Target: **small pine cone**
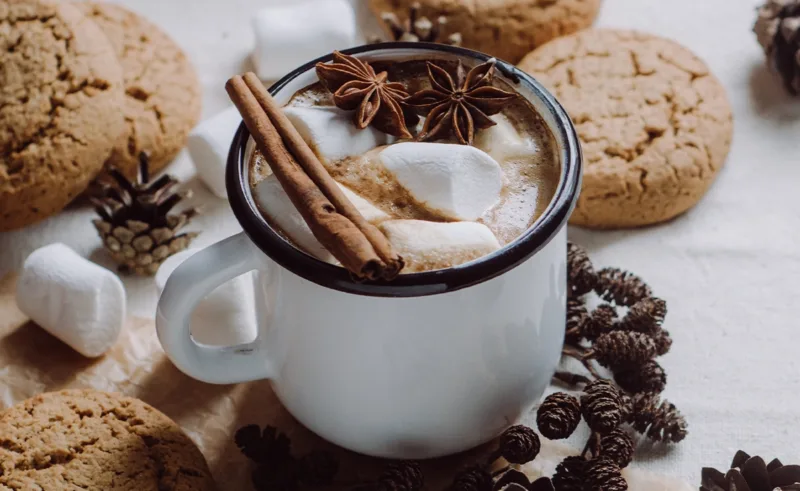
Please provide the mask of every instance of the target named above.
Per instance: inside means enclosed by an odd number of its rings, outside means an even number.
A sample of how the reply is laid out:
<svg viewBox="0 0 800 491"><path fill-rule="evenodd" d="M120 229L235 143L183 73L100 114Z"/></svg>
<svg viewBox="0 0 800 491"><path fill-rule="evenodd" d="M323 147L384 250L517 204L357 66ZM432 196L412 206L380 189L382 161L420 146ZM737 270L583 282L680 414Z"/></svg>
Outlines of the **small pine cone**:
<svg viewBox="0 0 800 491"><path fill-rule="evenodd" d="M538 409L537 414L537 426L542 435L551 440L555 440L568 438L576 430L581 418L581 409L579 400L575 397L563 392L557 392L548 396L542 403Z"/></svg>
<svg viewBox="0 0 800 491"><path fill-rule="evenodd" d="M603 457L591 461L586 465L585 472L585 484L584 491L626 491L628 488L627 483L621 474L620 468L613 460Z"/></svg>
<svg viewBox="0 0 800 491"><path fill-rule="evenodd" d="M237 430L234 436L234 441L237 446L246 457L254 461L259 462L261 450L261 430L259 426L254 424L241 427Z"/></svg>
<svg viewBox="0 0 800 491"><path fill-rule="evenodd" d="M584 487L585 473L587 462L582 456L571 456L566 458L558 465L552 478L552 483L556 491L584 491Z"/></svg>
<svg viewBox="0 0 800 491"><path fill-rule="evenodd" d="M474 465L459 472L455 477L454 481L447 489L447 491L492 491L493 483L493 479L491 473L485 467L478 465Z"/></svg>
<svg viewBox="0 0 800 491"><path fill-rule="evenodd" d="M298 463L299 467L298 476L302 484L309 486L326 486L330 485L338 472L339 466L338 461L332 453L324 451L313 451L300 459Z"/></svg>
<svg viewBox="0 0 800 491"><path fill-rule="evenodd" d="M601 437L600 442L600 455L609 458L621 468L627 467L632 460L635 447L633 440L629 434L621 428L618 428Z"/></svg>
<svg viewBox="0 0 800 491"><path fill-rule="evenodd" d="M582 338L585 327L590 318L585 304L582 300L570 298L567 302L566 338L564 343L571 344L578 344Z"/></svg>
<svg viewBox="0 0 800 491"><path fill-rule="evenodd" d="M663 323L666 313L666 302L661 299L653 297L649 297L635 303L629 310L623 319L618 323L617 328L621 330L636 331L651 334L657 332Z"/></svg>
<svg viewBox="0 0 800 491"><path fill-rule="evenodd" d="M593 341L603 334L614 330L614 323L618 316L616 309L611 305L606 303L598 306L590 313L588 322L584 324L583 336L590 341Z"/></svg>
<svg viewBox="0 0 800 491"><path fill-rule="evenodd" d="M622 400L620 392L610 381L600 379L587 385L584 390L584 394L581 398L582 415L591 429L601 434L607 433L617 428L623 420L623 415Z"/></svg>
<svg viewBox="0 0 800 491"><path fill-rule="evenodd" d="M293 460L291 453L291 443L288 437L272 426L266 426L263 431L256 425L248 425L238 429L234 436L234 440L237 446L247 458L259 464L288 463Z"/></svg>
<svg viewBox="0 0 800 491"><path fill-rule="evenodd" d="M654 360L649 360L643 365L622 368L614 372L614 378L616 382L623 390L633 393L660 393L665 389L667 378L665 370Z"/></svg>
<svg viewBox="0 0 800 491"><path fill-rule="evenodd" d="M633 398L631 413L628 419L635 430L645 435L650 439L656 441L667 441L676 443L682 441L688 434L687 429L688 425L685 419L673 404L666 400L661 401L657 394L639 394Z"/></svg>
<svg viewBox="0 0 800 491"><path fill-rule="evenodd" d="M300 487L298 477L292 466L259 465L253 471L251 477L254 488L258 491L297 491Z"/></svg>
<svg viewBox="0 0 800 491"><path fill-rule="evenodd" d="M568 267L568 273L569 295L572 297L579 297L589 292L594 288L596 280L595 272L592 264L585 249L571 242L568 245L567 257Z"/></svg>
<svg viewBox="0 0 800 491"><path fill-rule="evenodd" d="M645 298L650 297L652 293L650 288L641 278L626 271L616 268L604 268L597 273L597 283L594 290L606 301L613 301L619 306L626 306L630 307Z"/></svg>
<svg viewBox="0 0 800 491"><path fill-rule="evenodd" d="M379 478L378 481L380 489L387 491L418 491L422 489L424 485L424 477L419 463L415 461L403 461L389 464Z"/></svg>
<svg viewBox="0 0 800 491"><path fill-rule="evenodd" d="M754 28L758 41L762 46L772 68L779 73L788 92L793 95L800 95L800 0L767 0L758 10L758 18L755 24Z"/></svg>
<svg viewBox="0 0 800 491"><path fill-rule="evenodd" d="M662 356L669 352L671 348L672 344L672 340L668 330L661 329L651 336L655 344L657 356Z"/></svg>
<svg viewBox="0 0 800 491"><path fill-rule="evenodd" d="M653 339L645 334L632 331L612 331L599 336L594 343L592 349L588 354L589 357L594 358L602 365L608 368L616 369L628 366L635 366L642 365L657 356L657 346Z"/></svg>
<svg viewBox="0 0 800 491"><path fill-rule="evenodd" d="M525 464L535 459L539 452L541 447L541 443L539 437L534 430L523 425L516 425L509 428L500 436L499 443L499 452L505 460L512 464Z"/></svg>

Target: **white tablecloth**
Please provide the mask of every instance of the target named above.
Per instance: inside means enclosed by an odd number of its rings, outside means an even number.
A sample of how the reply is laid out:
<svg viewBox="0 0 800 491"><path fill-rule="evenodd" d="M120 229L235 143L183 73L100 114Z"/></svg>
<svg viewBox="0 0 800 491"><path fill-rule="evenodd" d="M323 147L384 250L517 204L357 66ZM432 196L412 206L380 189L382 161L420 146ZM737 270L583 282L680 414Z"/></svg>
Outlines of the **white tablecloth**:
<svg viewBox="0 0 800 491"><path fill-rule="evenodd" d="M642 275L670 305L666 325L674 337L673 351L662 360L670 375L666 396L681 408L690 422L690 437L674 449L643 454L636 465L698 483L701 465L726 466L738 448L769 458L777 455L786 463L800 463L800 358L795 337L800 329L800 310L792 305L799 289L800 268L800 100L785 96L778 80L765 69L762 54L750 30L758 0L606 0L597 25L641 29L676 39L703 57L727 88L737 122L731 156L707 197L692 212L668 224L629 232L592 232L570 229L571 240L587 246L597 264L620 266ZM229 76L250 67L247 57L252 41L250 22L251 14L266 3L262 0L126 0L126 4L164 28L186 49L198 70L204 89L204 117L210 116L229 105L223 84ZM45 222L21 231L0 234L0 277L18 267L29 252L43 244L60 240L101 264L108 265L90 221L92 212L84 208L73 208ZM203 247L241 230L226 202L216 198L196 179L185 151L170 168L196 192L191 203L202 205L205 211L192 225L203 232L194 244ZM153 316L157 294L152 279L126 277L130 314Z"/></svg>

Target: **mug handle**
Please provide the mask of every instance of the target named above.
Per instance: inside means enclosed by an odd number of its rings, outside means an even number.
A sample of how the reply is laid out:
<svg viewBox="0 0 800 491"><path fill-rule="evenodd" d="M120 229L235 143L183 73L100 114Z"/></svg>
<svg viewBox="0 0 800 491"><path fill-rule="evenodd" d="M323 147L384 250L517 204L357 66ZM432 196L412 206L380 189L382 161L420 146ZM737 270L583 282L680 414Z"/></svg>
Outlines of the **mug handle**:
<svg viewBox="0 0 800 491"><path fill-rule="evenodd" d="M264 352L264 346L261 340L264 333L260 325L258 337L251 343L234 346L217 347L198 344L192 339L190 331L191 314L199 302L220 285L238 276L260 268L259 252L255 250L248 237L243 232L212 245L194 254L178 266L168 279L158 302L156 321L156 330L163 349L176 367L191 377L207 383L224 384L243 382L271 377L274 371Z"/></svg>

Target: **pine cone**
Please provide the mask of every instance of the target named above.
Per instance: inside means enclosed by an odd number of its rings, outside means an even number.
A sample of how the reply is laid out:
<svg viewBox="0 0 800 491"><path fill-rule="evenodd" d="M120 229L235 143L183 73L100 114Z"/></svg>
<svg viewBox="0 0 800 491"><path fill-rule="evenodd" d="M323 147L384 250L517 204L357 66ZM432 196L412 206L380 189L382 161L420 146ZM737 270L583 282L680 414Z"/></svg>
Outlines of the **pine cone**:
<svg viewBox="0 0 800 491"><path fill-rule="evenodd" d="M620 468L624 468L628 466L632 460L635 448L635 445L630 435L624 429L618 428L601 437L600 442L600 455L608 458L617 464Z"/></svg>
<svg viewBox="0 0 800 491"><path fill-rule="evenodd" d="M617 318L617 313L616 308L609 304L605 303L596 307L589 316L588 322L584 323L583 337L590 341L594 341L601 335L614 330L615 326L614 322Z"/></svg>
<svg viewBox="0 0 800 491"><path fill-rule="evenodd" d="M493 491L555 491L550 478L542 477L533 482L521 471L513 468L509 468L499 476L492 487Z"/></svg>
<svg viewBox="0 0 800 491"><path fill-rule="evenodd" d="M542 435L551 440L555 440L568 438L575 431L581 420L581 409L579 400L575 397L563 392L557 392L548 396L542 403L538 409L537 414L537 426Z"/></svg>
<svg viewBox="0 0 800 491"><path fill-rule="evenodd" d="M624 367L642 365L657 355L657 346L653 339L645 334L633 331L612 331L599 336L594 343L591 350L586 354L587 358L594 358L603 366L613 369L618 369Z"/></svg>
<svg viewBox="0 0 800 491"><path fill-rule="evenodd" d="M446 16L439 16L435 24L426 17L420 17L419 14L421 7L420 3L416 2L410 6L408 16L406 22L401 22L397 15L392 12L383 12L381 18L392 35L393 41L412 42L426 42L437 43L442 33L447 22ZM460 46L462 41L462 35L459 33L451 33L443 44L448 44L456 46ZM382 42L378 39L374 39L373 42Z"/></svg>
<svg viewBox="0 0 800 491"><path fill-rule="evenodd" d="M623 417L622 399L619 391L611 382L601 379L588 384L584 390L584 394L581 398L582 415L591 429L599 433L604 434L616 429L622 421Z"/></svg>
<svg viewBox="0 0 800 491"><path fill-rule="evenodd" d="M492 491L493 485L493 479L491 474L485 467L478 465L474 465L459 472L455 477L454 481L447 489L447 491Z"/></svg>
<svg viewBox="0 0 800 491"><path fill-rule="evenodd" d="M281 433L274 427L270 426L266 426L262 433L258 425L248 425L240 428L235 434L234 439L237 446L248 459L260 464L275 464L282 465L292 460L291 451L291 443L289 439L285 434Z"/></svg>
<svg viewBox="0 0 800 491"><path fill-rule="evenodd" d="M654 360L648 360L645 364L638 366L626 367L614 372L614 378L616 382L623 390L633 393L660 393L665 389L667 378L666 373L662 367Z"/></svg>
<svg viewBox="0 0 800 491"><path fill-rule="evenodd" d="M631 306L627 314L618 324L616 328L622 330L634 331L652 334L659 330L664 320L666 313L666 301L654 297L650 297L642 300Z"/></svg>
<svg viewBox="0 0 800 491"><path fill-rule="evenodd" d="M378 483L382 491L418 491L422 489L424 485L424 477L419 463L415 461L402 461L395 463L389 464L379 478Z"/></svg>
<svg viewBox="0 0 800 491"><path fill-rule="evenodd" d="M555 491L554 486L550 478L545 477L541 477L529 485L531 486L525 487L526 491Z"/></svg>
<svg viewBox="0 0 800 491"><path fill-rule="evenodd" d="M589 322L590 318L585 304L582 300L574 298L569 298L567 302L567 309L566 332L565 343L570 344L578 344L581 340L585 329L585 325Z"/></svg>
<svg viewBox="0 0 800 491"><path fill-rule="evenodd" d="M586 483L584 491L626 491L628 488L627 483L622 476L619 466L610 459L603 457L591 461L586 465L585 474Z"/></svg>
<svg viewBox="0 0 800 491"><path fill-rule="evenodd" d="M661 329L651 336L655 344L657 356L662 356L669 352L671 348L672 344L672 340L668 330Z"/></svg>
<svg viewBox="0 0 800 491"><path fill-rule="evenodd" d="M525 464L535 459L539 452L541 447L540 439L534 430L523 425L516 425L507 429L499 438L499 452L505 460L512 464Z"/></svg>
<svg viewBox="0 0 800 491"><path fill-rule="evenodd" d="M569 293L570 297L578 297L587 293L593 289L596 283L596 275L592 264L585 249L575 244L570 242L568 246L567 256Z"/></svg>
<svg viewBox="0 0 800 491"><path fill-rule="evenodd" d="M100 219L92 220L105 246L122 270L142 275L153 275L166 258L187 248L198 233L178 234L178 230L185 226L198 212L193 207L172 216L168 213L182 200L190 196L190 192L175 193L173 189L179 182L170 176L165 175L153 182L149 182L148 157L143 152L140 156L139 176L136 183L130 182L119 170L112 168L108 173L116 182L116 187L100 182L100 194L91 198Z"/></svg>
<svg viewBox="0 0 800 491"><path fill-rule="evenodd" d="M787 90L794 95L800 94L800 0L767 0L765 4L759 8L757 20L754 27L754 31L771 65L781 76Z"/></svg>
<svg viewBox="0 0 800 491"><path fill-rule="evenodd" d="M332 453L324 451L313 451L300 459L298 463L299 468L298 475L301 483L308 486L325 486L330 485L338 472L339 466L338 461Z"/></svg>
<svg viewBox="0 0 800 491"><path fill-rule="evenodd" d="M582 456L571 456L566 458L558 465L552 478L552 483L556 491L584 491L585 473L587 462Z"/></svg>
<svg viewBox="0 0 800 491"><path fill-rule="evenodd" d="M631 424L636 431L645 435L653 441L668 441L676 443L681 441L687 436L687 422L674 405L666 400L661 401L657 394L639 394L632 399L632 411L629 417Z"/></svg>
<svg viewBox="0 0 800 491"><path fill-rule="evenodd" d="M300 487L298 479L293 466L258 465L253 471L252 476L252 483L257 491L297 491Z"/></svg>
<svg viewBox="0 0 800 491"><path fill-rule="evenodd" d="M650 287L639 277L628 272L617 268L604 268L597 273L597 282L594 289L602 298L609 302L613 301L619 306L626 306L631 307L636 303L652 295Z"/></svg>

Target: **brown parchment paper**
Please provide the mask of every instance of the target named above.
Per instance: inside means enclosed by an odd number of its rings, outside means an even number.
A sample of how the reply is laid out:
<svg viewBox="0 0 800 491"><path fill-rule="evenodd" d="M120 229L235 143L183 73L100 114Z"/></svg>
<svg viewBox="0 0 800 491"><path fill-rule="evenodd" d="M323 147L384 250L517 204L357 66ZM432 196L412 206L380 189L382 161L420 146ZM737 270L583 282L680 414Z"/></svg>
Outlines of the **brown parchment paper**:
<svg viewBox="0 0 800 491"><path fill-rule="evenodd" d="M162 411L178 423L204 453L220 490L251 490L250 477L251 466L232 442L237 428L250 423L276 426L291 437L293 449L299 454L310 449L329 449L337 454L341 463L340 480L351 483L374 478L386 463L382 461L354 454L333 446L308 431L283 409L266 381L224 386L206 384L189 378L173 366L160 347L152 319L129 318L118 342L109 353L99 359L87 359L44 331L18 310L14 297L14 277L0 279L0 411L39 393L71 388L90 388L121 393L141 399ZM477 461L490 450L487 446L462 455L423 463L428 490L443 490L459 468ZM630 489L646 491L689 490L694 489L683 482L630 468L626 473ZM544 441L540 457L524 468L530 476L551 475L557 463L565 456L577 453L575 449L566 445Z"/></svg>

